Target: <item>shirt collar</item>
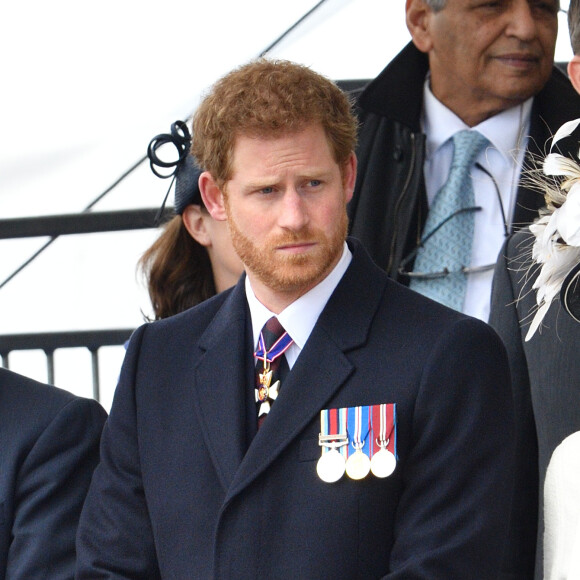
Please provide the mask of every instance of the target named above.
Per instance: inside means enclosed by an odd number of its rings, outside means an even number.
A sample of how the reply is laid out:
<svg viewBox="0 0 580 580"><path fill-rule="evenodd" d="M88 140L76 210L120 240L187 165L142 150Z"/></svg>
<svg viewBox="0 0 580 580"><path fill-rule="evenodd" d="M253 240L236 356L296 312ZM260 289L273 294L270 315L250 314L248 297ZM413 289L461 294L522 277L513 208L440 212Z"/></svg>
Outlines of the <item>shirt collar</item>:
<svg viewBox="0 0 580 580"><path fill-rule="evenodd" d="M245 288L251 316L253 332L254 345L257 344L260 332L264 325L270 317L276 316L284 328L290 335L299 349L303 348L319 316L347 269L352 259L352 255L345 241L340 260L326 278L283 310L279 315L275 315L258 300L254 293L247 275L245 279Z"/></svg>
<svg viewBox="0 0 580 580"><path fill-rule="evenodd" d="M533 96L523 103L503 111L472 128L478 131L487 138L492 145L505 159L508 163L512 163L520 148L526 133L527 135L533 100ZM422 123L424 132L427 136L426 149L427 160L433 156L456 132L470 128L461 119L434 96L430 89L428 76L424 85L424 103Z"/></svg>

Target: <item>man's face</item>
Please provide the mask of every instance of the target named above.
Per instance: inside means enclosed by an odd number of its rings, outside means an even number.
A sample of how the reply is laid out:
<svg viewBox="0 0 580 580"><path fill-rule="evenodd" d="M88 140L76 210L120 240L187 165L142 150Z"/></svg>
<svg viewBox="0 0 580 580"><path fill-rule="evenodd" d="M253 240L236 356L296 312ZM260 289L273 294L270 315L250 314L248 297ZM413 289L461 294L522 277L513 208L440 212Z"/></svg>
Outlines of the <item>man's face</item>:
<svg viewBox="0 0 580 580"><path fill-rule="evenodd" d="M352 155L342 174L333 157L323 128L316 123L301 131L271 138L238 136L234 149L232 178L227 182L224 200L228 222L234 246L244 264L256 295L272 309L275 304L283 307L309 290L324 278L339 261L347 230L346 204L352 196L356 171L356 158Z"/></svg>
<svg viewBox="0 0 580 580"><path fill-rule="evenodd" d="M446 6L438 12L426 11L424 21L424 35L417 45L428 53L431 73L431 87L434 95L468 124L472 126L537 94L547 82L552 69L557 32L558 0L447 0ZM409 20L409 8L422 0L407 0L407 15Z"/></svg>

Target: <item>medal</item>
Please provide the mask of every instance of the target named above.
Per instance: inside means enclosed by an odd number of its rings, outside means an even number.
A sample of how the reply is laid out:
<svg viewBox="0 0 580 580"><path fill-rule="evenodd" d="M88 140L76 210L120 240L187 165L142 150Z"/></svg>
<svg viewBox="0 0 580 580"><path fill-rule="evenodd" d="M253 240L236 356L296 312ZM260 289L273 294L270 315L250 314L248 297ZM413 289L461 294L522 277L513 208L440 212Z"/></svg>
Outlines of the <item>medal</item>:
<svg viewBox="0 0 580 580"><path fill-rule="evenodd" d="M356 449L355 453L349 456L346 465L346 472L349 477L354 480L360 480L367 476L370 470L370 464L371 462L368 456L361 451L361 449Z"/></svg>
<svg viewBox="0 0 580 580"><path fill-rule="evenodd" d="M327 451L323 453L317 463L317 474L321 480L327 483L333 483L339 480L343 475L345 471L345 460L339 451L334 446Z"/></svg>
<svg viewBox="0 0 580 580"><path fill-rule="evenodd" d="M270 386L270 382L272 377L272 371L268 371L267 373L261 374L259 376L260 382L260 386L255 389L255 394L256 402L264 402L269 398L273 400L277 399L280 381L279 380L274 383L274 385Z"/></svg>
<svg viewBox="0 0 580 580"><path fill-rule="evenodd" d="M326 483L333 483L339 480L343 475L345 471L345 455L348 444L348 438L346 434L346 409L330 409L321 411L321 432L319 435L319 444L322 448L322 453L320 458L317 463L316 469L319 478Z"/></svg>
<svg viewBox="0 0 580 580"><path fill-rule="evenodd" d="M395 469L396 465L396 460L393 454L385 447L383 447L376 453L375 453L370 461L370 469L374 476L381 478L385 478L391 475Z"/></svg>
<svg viewBox="0 0 580 580"><path fill-rule="evenodd" d="M259 410L258 416L269 413L271 405L271 401L275 401L278 396L278 394L280 383L278 379L272 386L268 386L262 385L259 388L255 389L255 397L256 403L260 402L261 404Z"/></svg>
<svg viewBox="0 0 580 580"><path fill-rule="evenodd" d="M369 446L367 441L370 427L369 414L369 407L353 407L348 409L348 432L352 433L351 444L355 451L351 456L350 453L346 463L346 473L351 479L358 480L362 479L367 476L370 471L370 459L368 453Z"/></svg>
<svg viewBox="0 0 580 580"><path fill-rule="evenodd" d="M270 366L268 362L268 366L266 369L266 363L264 366L264 372L259 374L260 390L265 390L267 397L267 391L270 385L273 373L270 369Z"/></svg>
<svg viewBox="0 0 580 580"><path fill-rule="evenodd" d="M395 446L396 429L395 426L395 405L380 404L372 407L372 417L373 433L377 435L374 441L373 452L371 459L370 466L371 471L375 477L382 478L389 477L394 471L396 467Z"/></svg>
<svg viewBox="0 0 580 580"><path fill-rule="evenodd" d="M270 412L271 404L277 398L280 385L279 379L272 386L273 371L270 364L279 357L283 355L293 342L288 333L284 332L272 346L269 350L266 347L263 332L259 336L259 347L254 354L255 358L259 361L263 361L263 368L262 372L258 372L258 378L259 386L255 390L255 397L256 403L260 403L258 414L258 418Z"/></svg>

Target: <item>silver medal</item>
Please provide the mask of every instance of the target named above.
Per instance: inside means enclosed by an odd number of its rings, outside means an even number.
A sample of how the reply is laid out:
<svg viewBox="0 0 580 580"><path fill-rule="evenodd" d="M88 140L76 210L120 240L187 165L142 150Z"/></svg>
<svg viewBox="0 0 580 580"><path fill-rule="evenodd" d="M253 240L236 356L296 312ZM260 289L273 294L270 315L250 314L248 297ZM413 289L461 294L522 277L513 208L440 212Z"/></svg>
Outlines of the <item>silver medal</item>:
<svg viewBox="0 0 580 580"><path fill-rule="evenodd" d="M335 448L331 448L321 456L317 463L317 474L321 480L327 483L333 483L339 480L343 475L345 471L345 460L339 451Z"/></svg>
<svg viewBox="0 0 580 580"><path fill-rule="evenodd" d="M386 447L382 447L378 452L374 454L370 462L370 468L373 475L379 478L385 478L390 476L396 468L396 460L394 456Z"/></svg>

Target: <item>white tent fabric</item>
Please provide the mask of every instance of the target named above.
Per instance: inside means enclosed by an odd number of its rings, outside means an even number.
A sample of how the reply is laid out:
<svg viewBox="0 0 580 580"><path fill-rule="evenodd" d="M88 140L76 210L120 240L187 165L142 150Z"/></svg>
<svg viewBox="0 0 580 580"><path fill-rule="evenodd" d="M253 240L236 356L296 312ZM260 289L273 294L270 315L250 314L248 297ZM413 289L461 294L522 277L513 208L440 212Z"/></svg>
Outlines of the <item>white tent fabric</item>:
<svg viewBox="0 0 580 580"><path fill-rule="evenodd" d="M195 108L204 89L228 70L257 56L300 17L319 3L313 0L283 2L216 0L209 2L174 0L163 2L128 0L104 0L94 5L67 0L23 0L5 5L0 23L0 48L3 55L3 93L0 114L0 214L2 218L80 212L145 153L150 138L167 131L174 120L186 118ZM11 333L130 327L139 325L150 308L145 289L135 276L135 263L157 234L154 230L61 237L0 291L0 334ZM404 16L404 0L327 0L269 54L273 57L300 61L334 79L373 78L409 39ZM94 211L159 206L170 183L157 179L145 163L95 207ZM91 393L89 353L57 352L56 384L88 397ZM0 242L0 283L47 240L29 239ZM21 352L11 355L11 369L46 381L44 358L38 353ZM103 402L108 407L124 350L116 347L102 362ZM563 16L557 54L559 60L568 60L571 54Z"/></svg>

